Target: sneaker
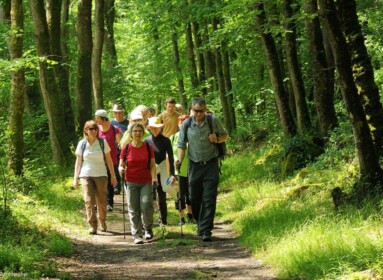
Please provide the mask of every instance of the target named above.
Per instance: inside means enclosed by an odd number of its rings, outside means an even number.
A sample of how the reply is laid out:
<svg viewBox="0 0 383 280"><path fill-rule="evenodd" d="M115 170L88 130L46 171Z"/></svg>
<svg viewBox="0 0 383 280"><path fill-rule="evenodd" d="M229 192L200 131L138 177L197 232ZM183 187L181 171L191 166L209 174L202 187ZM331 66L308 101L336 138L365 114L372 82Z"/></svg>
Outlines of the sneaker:
<svg viewBox="0 0 383 280"><path fill-rule="evenodd" d="M134 239L134 244L143 244L144 242L141 236L137 237Z"/></svg>
<svg viewBox="0 0 383 280"><path fill-rule="evenodd" d="M181 225L185 225L185 218L181 218L181 221L177 224L180 226Z"/></svg>
<svg viewBox="0 0 383 280"><path fill-rule="evenodd" d="M116 195L120 195L120 190L117 188L114 189L114 194Z"/></svg>
<svg viewBox="0 0 383 280"><path fill-rule="evenodd" d="M108 212L112 212L113 211L113 207L109 205L107 207Z"/></svg>
<svg viewBox="0 0 383 280"><path fill-rule="evenodd" d="M92 227L88 229L88 233L91 235L96 235L97 234L97 230Z"/></svg>
<svg viewBox="0 0 383 280"><path fill-rule="evenodd" d="M145 231L145 239L148 240L152 239L153 237L153 232L150 228L150 230Z"/></svg>

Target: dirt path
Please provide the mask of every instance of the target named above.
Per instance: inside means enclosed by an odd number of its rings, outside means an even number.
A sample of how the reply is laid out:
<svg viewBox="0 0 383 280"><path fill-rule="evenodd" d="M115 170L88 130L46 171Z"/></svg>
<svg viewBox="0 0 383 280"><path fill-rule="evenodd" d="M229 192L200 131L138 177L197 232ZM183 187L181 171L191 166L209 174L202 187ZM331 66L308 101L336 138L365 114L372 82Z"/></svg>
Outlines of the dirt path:
<svg viewBox="0 0 383 280"><path fill-rule="evenodd" d="M59 260L59 271L71 274L74 279L210 279L276 279L272 275L270 270L262 266L261 261L251 258L250 252L240 246L234 234L229 225L217 222L213 231L213 242L203 242L194 234L187 234L181 238L179 226L166 226L165 238L162 237L162 230L158 226L155 230L155 237L151 242L147 242L143 245L134 245L129 230L128 216L126 212L127 221L126 226L126 239L124 239L123 232L121 195L115 196L116 203L114 213L108 213L108 231L95 236L83 237L75 237L75 244L76 254L70 259L63 258ZM193 224L187 226L193 229Z"/></svg>

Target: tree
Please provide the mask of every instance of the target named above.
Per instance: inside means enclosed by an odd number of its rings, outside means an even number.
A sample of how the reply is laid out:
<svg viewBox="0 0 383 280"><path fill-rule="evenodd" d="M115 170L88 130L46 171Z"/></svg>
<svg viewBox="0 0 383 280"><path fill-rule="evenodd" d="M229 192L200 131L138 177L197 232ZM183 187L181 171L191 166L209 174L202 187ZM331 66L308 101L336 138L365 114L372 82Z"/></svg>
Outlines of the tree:
<svg viewBox="0 0 383 280"><path fill-rule="evenodd" d="M80 130L84 126L85 122L92 118L92 73L91 69L92 53L92 33L91 24L92 0L80 0L78 3L77 32L78 46L77 79L77 125L77 129Z"/></svg>
<svg viewBox="0 0 383 280"><path fill-rule="evenodd" d="M182 69L180 65L180 57L178 45L178 38L177 33L178 32L174 31L172 37L173 52L174 60L174 65L177 76L178 91L179 93L180 98L180 102L183 107L183 108L187 108L187 102L185 94L185 89L183 77Z"/></svg>
<svg viewBox="0 0 383 280"><path fill-rule="evenodd" d="M115 0L105 0L105 40L107 53L109 54L110 58L110 63L108 64L110 67L114 67L118 65L117 51L116 50L114 34L115 9Z"/></svg>
<svg viewBox="0 0 383 280"><path fill-rule="evenodd" d="M22 175L23 171L24 147L24 140L23 136L24 126L23 120L24 110L24 97L26 85L24 70L20 63L18 64L18 60L22 58L23 52L24 25L23 4L23 0L11 0L11 33L9 43L11 58L11 60L14 65L14 69L11 74L10 114L8 128L10 132L8 144L8 149L7 153L8 157L8 167L15 175Z"/></svg>
<svg viewBox="0 0 383 280"><path fill-rule="evenodd" d="M93 92L95 107L96 109L100 109L104 107L103 100L102 72L101 66L102 62L102 53L104 38L104 0L96 0L95 17L95 27L94 44L92 52L92 76Z"/></svg>
<svg viewBox="0 0 383 280"><path fill-rule="evenodd" d="M358 19L356 8L356 4L354 0L338 0L336 4L339 19L348 44L348 49L350 53L354 79L358 90L371 132L375 146L380 153L383 153L383 109L380 100L379 90L374 79L374 71L365 45L364 38Z"/></svg>
<svg viewBox="0 0 383 280"><path fill-rule="evenodd" d="M39 57L39 76L40 86L48 119L50 139L53 153L53 159L55 163L62 166L68 164L71 156L69 145L71 140L70 133L66 130L65 116L63 108L63 97L58 89L53 70L50 64L52 55L50 51L50 39L46 17L46 13L43 0L32 0L30 2L36 40L37 53Z"/></svg>
<svg viewBox="0 0 383 280"><path fill-rule="evenodd" d="M319 0L320 16L323 18L324 28L327 32L334 57L337 73L338 71L340 88L350 121L352 125L359 164L360 173L362 179L369 183L362 185L368 188L359 190L359 194L362 198L368 193L372 191L371 187L379 180L381 181L382 173L374 147L372 139L366 118L353 77L351 59L346 41L339 24L333 0Z"/></svg>
<svg viewBox="0 0 383 280"><path fill-rule="evenodd" d="M257 11L256 20L258 24L259 31L262 41L263 45L266 55L269 67L269 73L272 85L273 86L281 124L283 130L286 137L293 136L296 134L296 126L290 110L289 104L288 95L284 88L283 81L280 64L277 51L276 45L271 33L266 29L266 15L262 1L254 5L254 9Z"/></svg>

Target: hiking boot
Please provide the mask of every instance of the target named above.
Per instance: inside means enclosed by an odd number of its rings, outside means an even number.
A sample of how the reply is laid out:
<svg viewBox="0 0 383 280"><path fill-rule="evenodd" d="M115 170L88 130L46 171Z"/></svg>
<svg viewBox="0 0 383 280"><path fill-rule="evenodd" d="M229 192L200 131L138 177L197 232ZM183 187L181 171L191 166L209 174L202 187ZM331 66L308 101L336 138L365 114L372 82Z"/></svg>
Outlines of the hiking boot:
<svg viewBox="0 0 383 280"><path fill-rule="evenodd" d="M134 244L138 245L139 244L144 244L144 242L141 236L139 236L134 239Z"/></svg>
<svg viewBox="0 0 383 280"><path fill-rule="evenodd" d="M94 228L92 227L88 229L88 233L91 235L96 235L97 234L97 230Z"/></svg>
<svg viewBox="0 0 383 280"><path fill-rule="evenodd" d="M203 234L202 239L203 242L210 242L211 240L211 235L207 234Z"/></svg>
<svg viewBox="0 0 383 280"><path fill-rule="evenodd" d="M152 239L153 237L153 232L150 228L149 230L145 231L145 239L148 240Z"/></svg>
<svg viewBox="0 0 383 280"><path fill-rule="evenodd" d="M110 205L107 206L107 211L110 212L114 211L113 210L113 207Z"/></svg>
<svg viewBox="0 0 383 280"><path fill-rule="evenodd" d="M185 218L181 218L181 221L177 224L180 226L181 225L185 225L186 221L185 223Z"/></svg>

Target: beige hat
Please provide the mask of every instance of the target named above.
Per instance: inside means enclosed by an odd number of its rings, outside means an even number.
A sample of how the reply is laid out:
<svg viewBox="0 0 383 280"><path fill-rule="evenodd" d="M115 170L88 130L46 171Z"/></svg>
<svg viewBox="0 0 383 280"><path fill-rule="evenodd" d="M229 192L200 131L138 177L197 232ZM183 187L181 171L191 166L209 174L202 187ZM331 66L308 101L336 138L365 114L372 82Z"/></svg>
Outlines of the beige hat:
<svg viewBox="0 0 383 280"><path fill-rule="evenodd" d="M130 119L132 120L136 120L143 119L142 113L140 111L136 110L135 110L131 112L130 115Z"/></svg>
<svg viewBox="0 0 383 280"><path fill-rule="evenodd" d="M113 112L120 112L124 111L124 110L121 104L114 104L113 107Z"/></svg>
<svg viewBox="0 0 383 280"><path fill-rule="evenodd" d="M95 113L96 118L97 116L100 117L108 118L108 114L106 110L104 110L100 109L102 110L97 110Z"/></svg>
<svg viewBox="0 0 383 280"><path fill-rule="evenodd" d="M151 117L150 119L149 117L149 122L147 126L148 128L153 127L160 128L164 126L164 124L162 124L158 118L159 117Z"/></svg>

